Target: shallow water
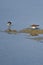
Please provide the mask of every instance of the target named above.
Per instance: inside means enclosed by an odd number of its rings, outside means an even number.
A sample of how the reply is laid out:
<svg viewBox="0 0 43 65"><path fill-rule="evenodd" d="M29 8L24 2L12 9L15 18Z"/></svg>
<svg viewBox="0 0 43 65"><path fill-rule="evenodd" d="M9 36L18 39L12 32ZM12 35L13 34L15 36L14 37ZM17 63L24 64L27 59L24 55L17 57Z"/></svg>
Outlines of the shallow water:
<svg viewBox="0 0 43 65"><path fill-rule="evenodd" d="M26 39L29 37L30 38L29 35L23 33L21 34L15 34L17 35L12 34L8 34L6 33L0 32L0 65L42 65L43 63L43 43L42 43L39 41L33 39Z"/></svg>
<svg viewBox="0 0 43 65"><path fill-rule="evenodd" d="M43 37L36 37L38 36L34 37L33 37L27 34L22 33L21 35L21 33L19 34L20 33L14 34L9 34L4 32L0 32L0 65L43 65ZM9 27L7 27L7 22L10 21L13 23L13 27L12 25L11 29L22 30L22 29L30 27L30 25L35 24L40 25L39 28L43 29L43 0L6 0L8 1L4 0L0 0L0 30L5 30Z"/></svg>

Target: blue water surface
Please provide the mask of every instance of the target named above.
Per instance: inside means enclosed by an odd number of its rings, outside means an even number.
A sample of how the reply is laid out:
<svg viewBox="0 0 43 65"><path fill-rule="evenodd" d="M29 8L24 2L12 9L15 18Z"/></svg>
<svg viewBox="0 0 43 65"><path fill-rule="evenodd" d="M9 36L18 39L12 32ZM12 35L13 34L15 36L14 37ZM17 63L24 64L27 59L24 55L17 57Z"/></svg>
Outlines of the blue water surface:
<svg viewBox="0 0 43 65"><path fill-rule="evenodd" d="M43 65L43 43L39 41L31 39L27 39L28 35L26 34L22 34L24 33L20 34L19 33L15 35L16 34L9 34L4 32L0 32L0 65ZM0 30L6 30L7 29L7 25L6 25L9 20L12 21L13 24L12 29L16 29L18 31L25 28L30 26L32 24L38 24L41 26L39 27L43 29L43 0L0 0Z"/></svg>

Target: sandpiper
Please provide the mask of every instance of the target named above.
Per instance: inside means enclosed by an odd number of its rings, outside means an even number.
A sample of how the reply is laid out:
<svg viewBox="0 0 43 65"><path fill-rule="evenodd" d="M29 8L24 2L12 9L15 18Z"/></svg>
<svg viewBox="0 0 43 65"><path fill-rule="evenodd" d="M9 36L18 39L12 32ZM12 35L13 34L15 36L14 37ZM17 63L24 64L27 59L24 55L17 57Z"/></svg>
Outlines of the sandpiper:
<svg viewBox="0 0 43 65"><path fill-rule="evenodd" d="M12 22L10 21L7 22L8 30L12 29L11 28Z"/></svg>
<svg viewBox="0 0 43 65"><path fill-rule="evenodd" d="M32 24L31 27L33 29L38 29L38 26L40 25Z"/></svg>

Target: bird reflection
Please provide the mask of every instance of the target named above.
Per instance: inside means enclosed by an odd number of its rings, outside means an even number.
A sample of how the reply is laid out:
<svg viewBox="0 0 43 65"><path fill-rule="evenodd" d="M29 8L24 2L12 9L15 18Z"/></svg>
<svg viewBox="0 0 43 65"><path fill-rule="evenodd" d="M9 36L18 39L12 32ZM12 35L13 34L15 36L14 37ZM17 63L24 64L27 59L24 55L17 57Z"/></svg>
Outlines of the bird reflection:
<svg viewBox="0 0 43 65"><path fill-rule="evenodd" d="M34 37L31 36L26 38L27 39L29 39L38 41L43 43L43 37L42 36L38 36Z"/></svg>

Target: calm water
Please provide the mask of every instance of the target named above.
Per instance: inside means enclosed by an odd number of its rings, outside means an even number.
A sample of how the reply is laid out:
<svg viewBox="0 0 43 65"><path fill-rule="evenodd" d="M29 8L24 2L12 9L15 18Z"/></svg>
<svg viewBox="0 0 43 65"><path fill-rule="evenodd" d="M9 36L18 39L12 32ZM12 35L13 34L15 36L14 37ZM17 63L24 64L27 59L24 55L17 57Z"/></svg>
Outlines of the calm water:
<svg viewBox="0 0 43 65"><path fill-rule="evenodd" d="M19 34L13 35L15 34L9 34L1 32L0 33L0 65L43 65L43 43L42 43L39 41L31 39L27 39L28 37L28 35L26 34Z"/></svg>
<svg viewBox="0 0 43 65"><path fill-rule="evenodd" d="M0 65L43 65L43 38L38 39L40 38L32 38L30 37L26 34L18 34L16 35L12 34L8 34L4 32L0 32ZM12 26L12 29L20 30L24 28L28 27L32 24L39 24L41 29L43 29L43 0L6 0L8 1L4 0L0 0L0 30L3 29L1 30L7 29L7 25L6 25L9 20L13 22L14 26Z"/></svg>

